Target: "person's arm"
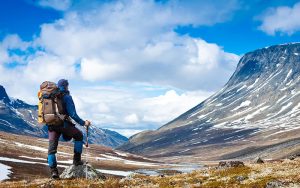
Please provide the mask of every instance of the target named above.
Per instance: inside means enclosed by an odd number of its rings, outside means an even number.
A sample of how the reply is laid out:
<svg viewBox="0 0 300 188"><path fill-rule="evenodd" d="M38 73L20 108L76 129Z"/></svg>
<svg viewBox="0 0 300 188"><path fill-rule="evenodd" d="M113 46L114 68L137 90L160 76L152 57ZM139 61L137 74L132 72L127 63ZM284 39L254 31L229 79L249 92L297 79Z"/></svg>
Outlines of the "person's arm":
<svg viewBox="0 0 300 188"><path fill-rule="evenodd" d="M64 97L66 105L66 110L69 116L79 124L82 126L86 125L85 124L85 121L80 118L77 114L76 112L75 105L71 96L69 95L68 95L64 96Z"/></svg>

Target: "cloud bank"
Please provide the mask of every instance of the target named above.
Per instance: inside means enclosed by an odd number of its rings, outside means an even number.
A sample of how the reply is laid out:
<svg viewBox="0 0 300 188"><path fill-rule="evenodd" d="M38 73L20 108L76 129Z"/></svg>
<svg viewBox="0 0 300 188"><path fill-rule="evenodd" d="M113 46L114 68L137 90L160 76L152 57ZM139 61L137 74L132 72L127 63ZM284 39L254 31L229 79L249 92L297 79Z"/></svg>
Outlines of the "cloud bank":
<svg viewBox="0 0 300 188"><path fill-rule="evenodd" d="M61 19L41 25L40 34L31 41L24 41L17 35L8 35L0 44L0 83L4 85L11 96L25 100L31 103L37 103L36 93L41 82L45 80L51 80L56 81L60 78L69 79L79 113L83 118L92 120L103 127L118 130L129 136L130 130L134 134L138 130L151 129L156 128L169 121L199 103L225 84L234 70L239 58L236 54L225 52L222 47L199 38L179 34L174 31L178 26L185 25L202 26L224 22L232 17L233 13L238 7L237 1L220 1L213 3L206 1L169 1L165 2L128 0L130 1L110 1L103 3L93 3L92 7L87 5L80 8L70 1L65 1L65 7L57 7L54 1L40 1L40 5L54 8L65 12Z"/></svg>
<svg viewBox="0 0 300 188"><path fill-rule="evenodd" d="M295 33L296 32L300 31L300 2L293 5L295 6L290 7L286 6L282 6L274 8L267 10L264 14L259 17L259 19L262 23L259 27L259 29L263 31L269 35L275 35L276 33L283 34L291 35Z"/></svg>

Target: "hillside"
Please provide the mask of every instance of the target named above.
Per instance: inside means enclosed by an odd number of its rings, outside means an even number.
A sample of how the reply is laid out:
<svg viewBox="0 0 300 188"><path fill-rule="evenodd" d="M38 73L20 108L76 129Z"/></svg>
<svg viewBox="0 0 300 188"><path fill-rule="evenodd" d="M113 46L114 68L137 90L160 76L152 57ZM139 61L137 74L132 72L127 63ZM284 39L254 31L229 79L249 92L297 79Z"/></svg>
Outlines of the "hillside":
<svg viewBox="0 0 300 188"><path fill-rule="evenodd" d="M281 158L296 153L300 152L300 129L299 125L300 103L300 43L277 45L253 51L246 54L241 58L235 72L225 86L218 92L190 110L155 131L146 131L131 137L129 141L118 149L150 157L154 157L174 161L180 161L184 155L184 161L216 160L234 158L241 158L245 159L255 157L259 155L270 158Z"/></svg>
<svg viewBox="0 0 300 188"><path fill-rule="evenodd" d="M47 162L48 143L48 139L37 138L29 136L24 136L7 133L0 131L0 168L1 172L0 177L0 181L5 180L32 180L42 178L49 178L49 170ZM106 147L94 144L90 144L88 151L84 147L83 159L93 166L94 168L110 177L110 176L119 177L125 176L130 174L137 170L144 169L154 169L169 168L170 165L151 160L143 157L123 152ZM59 171L61 173L64 168L72 164L73 154L73 143L71 142L66 143L60 142L57 155Z"/></svg>

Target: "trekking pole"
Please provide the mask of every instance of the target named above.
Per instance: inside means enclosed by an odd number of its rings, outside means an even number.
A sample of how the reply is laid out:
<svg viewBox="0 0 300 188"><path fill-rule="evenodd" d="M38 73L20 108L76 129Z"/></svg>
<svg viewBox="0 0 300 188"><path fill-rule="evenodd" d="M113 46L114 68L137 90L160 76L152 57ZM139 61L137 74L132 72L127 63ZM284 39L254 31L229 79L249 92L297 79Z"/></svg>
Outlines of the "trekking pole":
<svg viewBox="0 0 300 188"><path fill-rule="evenodd" d="M88 156L88 134L89 126L86 126L86 145L85 143L86 149L86 181L88 179L87 176L88 173L87 172Z"/></svg>
<svg viewBox="0 0 300 188"><path fill-rule="evenodd" d="M86 148L88 148L88 134L89 126L87 126L86 129Z"/></svg>

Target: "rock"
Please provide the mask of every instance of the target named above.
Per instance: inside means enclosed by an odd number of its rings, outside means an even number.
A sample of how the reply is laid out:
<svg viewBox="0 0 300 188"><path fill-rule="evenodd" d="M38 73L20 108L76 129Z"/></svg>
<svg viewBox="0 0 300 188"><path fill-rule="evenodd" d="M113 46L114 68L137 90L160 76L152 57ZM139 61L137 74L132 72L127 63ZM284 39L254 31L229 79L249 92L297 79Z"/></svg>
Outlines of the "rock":
<svg viewBox="0 0 300 188"><path fill-rule="evenodd" d="M169 183L171 186L175 186L176 184L176 182L172 181Z"/></svg>
<svg viewBox="0 0 300 188"><path fill-rule="evenodd" d="M245 166L243 162L239 161L223 161L219 162L218 168L219 167L223 168L226 167L243 167Z"/></svg>
<svg viewBox="0 0 300 188"><path fill-rule="evenodd" d="M259 157L258 157L254 159L254 163L259 164L263 164L265 162Z"/></svg>
<svg viewBox="0 0 300 188"><path fill-rule="evenodd" d="M287 158L290 160L294 160L297 156L295 155L291 155Z"/></svg>
<svg viewBox="0 0 300 188"><path fill-rule="evenodd" d="M67 179L82 178L95 179L106 179L106 177L91 166L87 164L83 164L85 165L80 165L78 166L72 165L68 167L64 170L60 176L61 179Z"/></svg>
<svg viewBox="0 0 300 188"><path fill-rule="evenodd" d="M276 188L284 186L283 185L283 183L277 180L273 180L271 181L266 184L266 188Z"/></svg>
<svg viewBox="0 0 300 188"><path fill-rule="evenodd" d="M288 156L288 159L293 160L299 157L300 157L300 153L296 154L295 154Z"/></svg>
<svg viewBox="0 0 300 188"><path fill-rule="evenodd" d="M248 178L244 176L238 176L234 178L236 179L236 180L240 182L245 180L246 179Z"/></svg>

